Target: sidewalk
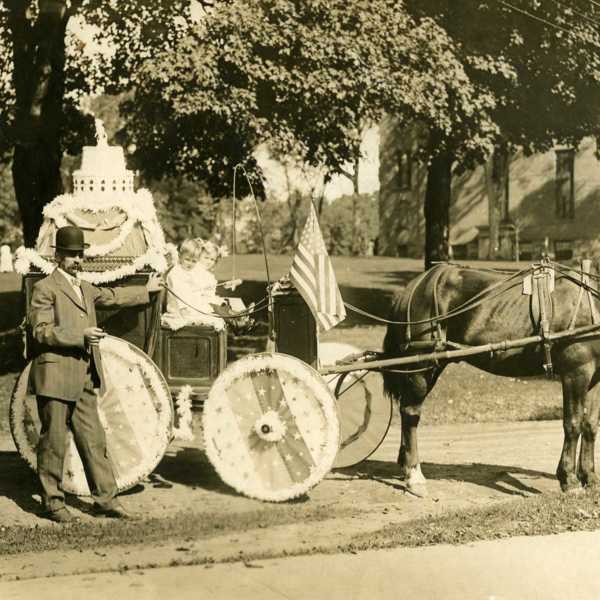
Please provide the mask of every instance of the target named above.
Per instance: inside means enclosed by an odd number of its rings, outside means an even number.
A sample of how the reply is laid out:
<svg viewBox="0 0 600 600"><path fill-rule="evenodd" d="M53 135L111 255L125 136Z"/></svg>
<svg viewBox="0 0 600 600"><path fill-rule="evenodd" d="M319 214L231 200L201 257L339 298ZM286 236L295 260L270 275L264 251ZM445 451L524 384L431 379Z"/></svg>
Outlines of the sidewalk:
<svg viewBox="0 0 600 600"><path fill-rule="evenodd" d="M475 599L498 600L558 599L597 600L600 596L598 569L600 562L600 532L585 532L533 538L518 538L460 546L441 546L413 549L399 549L326 556L319 555L213 566L178 567L38 579L0 584L0 599L5 600L25 600L41 598L45 600L68 600L72 599L103 600L110 596L138 600L155 600L172 597L181 600L279 600L283 598L293 600L358 600L363 599L464 600Z"/></svg>

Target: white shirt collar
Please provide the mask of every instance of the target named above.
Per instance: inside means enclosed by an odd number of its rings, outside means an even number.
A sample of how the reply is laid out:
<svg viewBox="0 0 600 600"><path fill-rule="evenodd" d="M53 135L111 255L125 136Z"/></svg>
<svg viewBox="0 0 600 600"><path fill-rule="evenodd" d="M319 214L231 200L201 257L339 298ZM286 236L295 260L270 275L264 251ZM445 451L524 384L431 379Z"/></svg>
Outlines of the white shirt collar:
<svg viewBox="0 0 600 600"><path fill-rule="evenodd" d="M74 277L59 267L57 267L57 271L58 270L60 274L62 274L73 287L80 288L81 284L81 280L75 277Z"/></svg>

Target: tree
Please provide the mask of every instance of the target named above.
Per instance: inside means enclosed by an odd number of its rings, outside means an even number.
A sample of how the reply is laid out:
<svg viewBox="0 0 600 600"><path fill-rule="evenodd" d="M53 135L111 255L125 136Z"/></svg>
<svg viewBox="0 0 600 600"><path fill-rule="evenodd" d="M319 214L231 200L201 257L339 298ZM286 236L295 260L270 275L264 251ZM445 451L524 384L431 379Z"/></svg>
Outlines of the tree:
<svg viewBox="0 0 600 600"><path fill-rule="evenodd" d="M80 100L86 95L103 88L115 93L135 85L136 73L142 64L160 51L172 49L178 38L184 35L193 22L189 0L61 0L0 0L0 157L12 153L12 169L16 198L21 216L25 244L33 246L41 223L43 206L63 190L59 171L64 151L74 154L93 139L93 118L82 110ZM108 56L91 56L70 27L75 22L81 27L93 27L95 41L111 50Z"/></svg>
<svg viewBox="0 0 600 600"><path fill-rule="evenodd" d="M11 245L13 250L22 243L22 239L17 206L15 200L10 169L8 165L0 163L0 243Z"/></svg>
<svg viewBox="0 0 600 600"><path fill-rule="evenodd" d="M153 162L160 176L166 172L197 170L215 158L206 147L215 139L238 150L240 162L260 143L268 142L279 154L297 153L305 163L323 169L327 176L341 173L356 160L362 122L377 122L385 111L408 123L417 119L427 123L435 134L421 154L437 173L448 173L454 160L480 159L492 150L498 130L490 115L497 101L484 84L472 81L460 59L457 45L432 18L408 15L403 4L386 0L237 0L215 11L177 44L176 51L163 54L143 67L133 99L127 108L127 130L143 164ZM429 229L427 240L429 258L443 258L447 250L447 216L450 196L438 196L435 186L428 193L429 214L446 225ZM489 58L486 68L499 62ZM146 126L150 114L153 127ZM224 181L225 170L217 175Z"/></svg>
<svg viewBox="0 0 600 600"><path fill-rule="evenodd" d="M329 254L337 255L366 255L370 253L374 241L378 234L378 199L377 194L361 194L357 196L353 194L343 196L334 200L324 208L321 223L321 227ZM358 214L356 220L353 219L356 210Z"/></svg>
<svg viewBox="0 0 600 600"><path fill-rule="evenodd" d="M495 153L497 162L501 162L515 145L523 147L526 153L548 150L556 143L577 145L583 136L597 134L599 125L597 103L600 79L600 21L589 14L589 3L584 0L569 2L527 2L520 0L512 2L461 3L450 0L407 0L407 9L416 18L431 18L448 34L470 81L491 96L488 111L497 134L492 137L494 145L489 154ZM482 133L489 140L488 132L477 131L477 127L466 127L461 115L457 113L460 118L453 120L443 131L427 121L433 142L425 154L430 158L426 201L427 231L445 247L444 227L430 224L431 217L446 219L453 164L461 171L482 160L477 139ZM499 231L497 217L502 196L502 180L500 176L490 197L490 245L492 250ZM436 248L430 248L428 240L427 256L436 255ZM438 248L436 258L445 258L443 248Z"/></svg>

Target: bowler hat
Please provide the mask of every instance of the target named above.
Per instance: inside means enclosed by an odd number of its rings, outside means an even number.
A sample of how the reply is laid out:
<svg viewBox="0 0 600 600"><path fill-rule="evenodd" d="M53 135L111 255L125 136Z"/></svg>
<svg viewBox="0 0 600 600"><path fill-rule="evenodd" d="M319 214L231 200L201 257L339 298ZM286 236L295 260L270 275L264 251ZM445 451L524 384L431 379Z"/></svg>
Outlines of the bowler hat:
<svg viewBox="0 0 600 600"><path fill-rule="evenodd" d="M64 226L56 230L56 238L54 248L56 249L72 251L82 251L90 245L84 242L84 235L83 230L75 226Z"/></svg>

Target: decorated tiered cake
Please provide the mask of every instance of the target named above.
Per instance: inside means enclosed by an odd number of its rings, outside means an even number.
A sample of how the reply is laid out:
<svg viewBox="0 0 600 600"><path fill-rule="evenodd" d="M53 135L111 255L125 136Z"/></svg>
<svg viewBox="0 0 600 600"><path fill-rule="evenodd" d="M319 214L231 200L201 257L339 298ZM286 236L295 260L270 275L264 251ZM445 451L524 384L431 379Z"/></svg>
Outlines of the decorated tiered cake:
<svg viewBox="0 0 600 600"><path fill-rule="evenodd" d="M59 196L46 206L43 212L44 220L34 249L19 248L15 268L22 273L26 273L33 267L48 274L53 268L54 241L57 228L68 225L75 225L84 230L85 241L91 245L85 252L84 272L80 276L93 283L103 283L113 281L142 270L151 270L162 272L166 269L164 236L157 218L151 194L147 189L134 190L134 173L127 169L123 148L117 146L109 146L102 122L96 119L97 145L83 147L81 167L73 173L73 193Z"/></svg>
<svg viewBox="0 0 600 600"><path fill-rule="evenodd" d="M134 176L132 171L126 169L123 150L120 146L97 145L83 147L81 168L73 173L73 189L75 193L105 193L112 194L120 192L134 192Z"/></svg>

